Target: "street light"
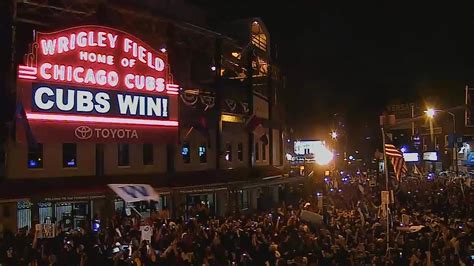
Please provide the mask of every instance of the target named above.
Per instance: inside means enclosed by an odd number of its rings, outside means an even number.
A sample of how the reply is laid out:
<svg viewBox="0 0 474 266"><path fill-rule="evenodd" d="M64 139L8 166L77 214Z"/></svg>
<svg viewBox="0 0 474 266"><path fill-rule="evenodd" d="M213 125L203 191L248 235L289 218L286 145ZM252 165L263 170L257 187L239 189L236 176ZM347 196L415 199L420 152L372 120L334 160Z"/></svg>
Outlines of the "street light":
<svg viewBox="0 0 474 266"><path fill-rule="evenodd" d="M438 112L442 112L446 113L450 115L452 119L453 129L453 138L455 138L456 132L456 118L455 114L449 111L431 108L428 108L425 112L428 118L430 118L430 123L432 118L433 119L437 111ZM454 164L456 175L458 174L458 168L457 139L455 139L453 147L453 156Z"/></svg>
<svg viewBox="0 0 474 266"><path fill-rule="evenodd" d="M338 135L336 131L331 131L330 135L333 140L336 140L338 136Z"/></svg>
<svg viewBox="0 0 474 266"><path fill-rule="evenodd" d="M436 110L432 108L428 108L425 112L428 118L434 118L434 116L437 110Z"/></svg>

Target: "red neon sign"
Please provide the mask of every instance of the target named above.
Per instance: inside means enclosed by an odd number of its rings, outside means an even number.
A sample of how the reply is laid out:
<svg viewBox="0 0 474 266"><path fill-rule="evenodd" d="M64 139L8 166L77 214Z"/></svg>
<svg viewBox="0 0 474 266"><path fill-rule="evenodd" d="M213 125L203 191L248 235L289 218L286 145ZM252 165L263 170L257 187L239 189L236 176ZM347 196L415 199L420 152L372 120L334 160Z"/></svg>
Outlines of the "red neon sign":
<svg viewBox="0 0 474 266"><path fill-rule="evenodd" d="M150 127L156 127L158 131L165 127L177 127L177 96L180 90L179 86L173 83L168 63L168 57L165 50L158 51L134 36L116 29L100 26L81 26L49 33L37 33L29 54L25 55L25 64L18 67L18 94L27 114L28 121L34 124L31 128L35 130L42 127L34 123L48 122L48 128L61 126L61 122L91 125L99 124L103 127L110 125L120 125L135 128L141 126L147 126L147 134L151 132ZM136 142L147 139L137 137ZM101 141L96 137L93 141ZM135 136L140 136L139 131Z"/></svg>
<svg viewBox="0 0 474 266"><path fill-rule="evenodd" d="M163 92L169 79L169 68L167 62L167 54L160 51L155 50L134 36L115 29L99 26L90 26L86 27L78 27L51 33L38 33L36 37L36 49L35 53L38 76L38 80L61 83L69 83L84 86L94 86L99 85L103 87L144 91L152 93L157 92Z"/></svg>

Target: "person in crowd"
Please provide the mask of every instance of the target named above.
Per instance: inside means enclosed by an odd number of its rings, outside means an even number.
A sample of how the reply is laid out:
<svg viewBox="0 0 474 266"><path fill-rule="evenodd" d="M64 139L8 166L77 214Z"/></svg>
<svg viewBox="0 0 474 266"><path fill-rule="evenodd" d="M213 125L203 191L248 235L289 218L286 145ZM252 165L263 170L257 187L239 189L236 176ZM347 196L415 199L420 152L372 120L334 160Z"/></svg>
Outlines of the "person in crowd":
<svg viewBox="0 0 474 266"><path fill-rule="evenodd" d="M0 265L80 265L135 265L139 266L170 265L329 265L333 266L382 265L471 265L474 247L472 211L474 191L469 187L460 188L458 183L415 180L406 180L397 186L395 204L390 205L388 231L386 225L387 212L381 212L379 191L362 182L341 184L337 188L324 193L326 203L322 209L314 192L306 194L299 188L279 189L286 201L269 208L262 203L259 212L243 215L238 213L224 217L213 217L206 202L201 202L188 211L187 218L181 211L176 219L171 218L168 209L161 213L153 213L149 219L142 219L137 213L125 214L118 212L98 230L87 228L79 230L57 230L56 237L42 238L39 230L21 230L16 234L6 231L0 241ZM153 226L151 240L143 239L139 226L145 224ZM387 250L387 237L389 237L389 250Z"/></svg>

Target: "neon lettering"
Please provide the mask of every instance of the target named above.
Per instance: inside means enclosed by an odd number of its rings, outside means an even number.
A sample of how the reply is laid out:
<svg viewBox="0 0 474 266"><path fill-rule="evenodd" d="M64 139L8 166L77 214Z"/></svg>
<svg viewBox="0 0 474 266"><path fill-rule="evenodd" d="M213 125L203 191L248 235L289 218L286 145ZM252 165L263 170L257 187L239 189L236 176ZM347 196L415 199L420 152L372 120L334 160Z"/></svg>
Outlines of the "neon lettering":
<svg viewBox="0 0 474 266"><path fill-rule="evenodd" d="M74 103L75 91L73 90L67 90L67 103L64 103L64 98L63 94L64 94L62 89L58 89L57 91L56 89L56 104L58 108L59 109L63 111L69 111L73 109L74 107Z"/></svg>
<svg viewBox="0 0 474 266"><path fill-rule="evenodd" d="M94 72L92 69L87 69L86 74L84 79L84 83L89 84L87 83L96 84Z"/></svg>
<svg viewBox="0 0 474 266"><path fill-rule="evenodd" d="M65 66L63 65L54 65L53 68L53 74L54 80L59 80L63 81L65 78Z"/></svg>
<svg viewBox="0 0 474 266"><path fill-rule="evenodd" d="M145 59L145 54L146 50L143 46L139 46L138 49L138 55L139 55L138 57L139 61L143 62L141 63L146 63L147 61Z"/></svg>
<svg viewBox="0 0 474 266"><path fill-rule="evenodd" d="M78 67L73 70L73 78L75 82L81 83L85 80L81 77L79 77L79 73L83 73L84 72L84 68L82 67Z"/></svg>
<svg viewBox="0 0 474 266"><path fill-rule="evenodd" d="M110 108L110 104L109 99L110 101L110 97L107 93L101 92L100 92L96 94L95 99L97 104L95 106L95 110L100 113L105 113L109 112Z"/></svg>
<svg viewBox="0 0 474 266"><path fill-rule="evenodd" d="M145 116L145 98L144 96L140 96L139 99L139 114L143 116L144 114Z"/></svg>
<svg viewBox="0 0 474 266"><path fill-rule="evenodd" d="M45 110L49 110L50 109L54 106L54 102L51 100L49 98L50 97L54 95L54 93L50 88L46 87L39 87L35 92L34 97L34 101L36 106L41 109ZM43 99L44 95L48 96L48 101L43 101Z"/></svg>
<svg viewBox="0 0 474 266"><path fill-rule="evenodd" d="M89 122L109 124L110 123L118 124L137 125L163 126L175 127L179 125L178 121L164 120L137 119L135 118L119 118L103 116L99 117L100 116L74 115L52 114L26 113L28 119L44 121L58 121L62 122L66 121L75 122Z"/></svg>
<svg viewBox="0 0 474 266"><path fill-rule="evenodd" d="M165 89L165 80L162 78L157 78L156 81L156 90L159 92L163 92Z"/></svg>
<svg viewBox="0 0 474 266"><path fill-rule="evenodd" d="M85 32L79 32L77 35L77 46L80 47L86 47L87 45L87 33Z"/></svg>
<svg viewBox="0 0 474 266"><path fill-rule="evenodd" d="M55 50L56 45L56 41L55 39L53 40L41 40L41 45L42 51L44 55L53 55Z"/></svg>
<svg viewBox="0 0 474 266"><path fill-rule="evenodd" d="M153 115L161 117L162 115L162 100L167 100L165 99L158 98L154 99L149 97L147 99L147 116L153 116Z"/></svg>
<svg viewBox="0 0 474 266"><path fill-rule="evenodd" d="M125 85L128 89L132 89L134 88L134 84L131 81L132 78L133 80L134 76L133 74L128 74L126 75L125 76Z"/></svg>
<svg viewBox="0 0 474 266"><path fill-rule="evenodd" d="M40 74L42 78L47 79L51 79L51 75L45 71L48 70L52 68L52 65L49 63L45 63L40 66Z"/></svg>
<svg viewBox="0 0 474 266"><path fill-rule="evenodd" d="M91 30L88 34L88 46L93 47L97 46L97 44L98 43L94 42L94 32L92 31Z"/></svg>
<svg viewBox="0 0 474 266"><path fill-rule="evenodd" d="M65 52L69 51L68 45L69 43L69 39L66 37L60 37L57 39L58 47L58 52L59 54Z"/></svg>
<svg viewBox="0 0 474 266"><path fill-rule="evenodd" d="M136 96L118 94L117 97L118 102L119 106L119 110L120 114L125 115L127 114L136 115L138 103L138 99L140 99Z"/></svg>
<svg viewBox="0 0 474 266"><path fill-rule="evenodd" d="M168 117L168 99L164 98L162 100L162 117Z"/></svg>
<svg viewBox="0 0 474 266"><path fill-rule="evenodd" d="M76 49L76 47L82 48L89 47L109 47L115 49L118 36L113 34L102 31L94 31L84 32L82 31L76 34L72 34L65 36L60 36L56 38L52 39L42 39L40 42L41 48L43 55L54 55L55 53L59 54L67 52Z"/></svg>
<svg viewBox="0 0 474 266"><path fill-rule="evenodd" d="M98 36L97 41L99 47L106 47L106 45L104 41L106 40L106 33L104 32L98 32Z"/></svg>
<svg viewBox="0 0 474 266"><path fill-rule="evenodd" d="M77 91L77 111L80 112L90 112L93 110L94 106L93 101L92 103L93 96L91 92L87 91Z"/></svg>
<svg viewBox="0 0 474 266"><path fill-rule="evenodd" d="M106 76L107 74L105 70L98 70L96 74L96 81L98 85L106 85L107 83L107 78Z"/></svg>
<svg viewBox="0 0 474 266"><path fill-rule="evenodd" d="M117 37L119 36L109 33L107 35L109 42L110 48L114 48L116 47Z"/></svg>

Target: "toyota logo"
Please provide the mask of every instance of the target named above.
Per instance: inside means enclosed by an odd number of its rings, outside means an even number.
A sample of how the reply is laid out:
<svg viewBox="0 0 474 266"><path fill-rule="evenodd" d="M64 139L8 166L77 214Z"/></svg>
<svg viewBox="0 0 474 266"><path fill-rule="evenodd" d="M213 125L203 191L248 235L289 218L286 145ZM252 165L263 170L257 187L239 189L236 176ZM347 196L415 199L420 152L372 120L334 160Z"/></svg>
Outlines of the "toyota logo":
<svg viewBox="0 0 474 266"><path fill-rule="evenodd" d="M86 126L80 126L75 129L75 135L77 138L82 140L89 139L91 138L93 134L93 130L90 127Z"/></svg>

